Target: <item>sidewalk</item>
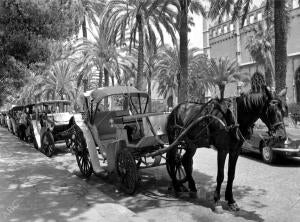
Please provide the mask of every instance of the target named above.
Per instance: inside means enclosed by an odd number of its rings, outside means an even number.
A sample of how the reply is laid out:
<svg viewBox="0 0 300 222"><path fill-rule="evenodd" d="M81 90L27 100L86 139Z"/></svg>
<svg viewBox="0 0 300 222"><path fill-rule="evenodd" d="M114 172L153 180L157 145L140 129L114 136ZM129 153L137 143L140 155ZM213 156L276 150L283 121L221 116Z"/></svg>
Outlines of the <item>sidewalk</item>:
<svg viewBox="0 0 300 222"><path fill-rule="evenodd" d="M90 185L84 180L71 173L55 161L45 156L41 153L35 150L32 145L22 142L4 128L0 127L0 222L13 221L19 222L31 221L54 221L62 222L67 221L96 221L115 222L119 221L126 222L142 222L146 221L125 207L119 204L109 196L105 194L95 187Z"/></svg>

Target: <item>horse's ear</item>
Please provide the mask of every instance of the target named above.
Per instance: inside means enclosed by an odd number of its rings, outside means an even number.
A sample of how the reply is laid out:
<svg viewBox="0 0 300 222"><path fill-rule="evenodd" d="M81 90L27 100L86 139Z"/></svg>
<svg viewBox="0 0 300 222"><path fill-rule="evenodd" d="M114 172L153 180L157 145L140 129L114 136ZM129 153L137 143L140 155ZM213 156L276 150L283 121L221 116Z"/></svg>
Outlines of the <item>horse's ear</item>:
<svg viewBox="0 0 300 222"><path fill-rule="evenodd" d="M269 101L273 99L273 96L271 92L266 85L264 88L265 94L266 94Z"/></svg>

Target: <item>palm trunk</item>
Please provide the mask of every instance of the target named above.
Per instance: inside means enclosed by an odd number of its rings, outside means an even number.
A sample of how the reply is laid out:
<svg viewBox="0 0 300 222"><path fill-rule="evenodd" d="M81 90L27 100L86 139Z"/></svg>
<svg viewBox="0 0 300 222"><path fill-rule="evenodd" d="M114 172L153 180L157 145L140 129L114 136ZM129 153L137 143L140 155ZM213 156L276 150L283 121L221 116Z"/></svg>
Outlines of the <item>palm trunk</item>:
<svg viewBox="0 0 300 222"><path fill-rule="evenodd" d="M87 38L87 32L86 19L84 15L82 25L82 33L84 38Z"/></svg>
<svg viewBox="0 0 300 222"><path fill-rule="evenodd" d="M152 97L151 82L151 73L149 73L149 77L147 79L147 83L148 87L147 85L148 91L149 100L148 103L148 112L152 112L152 100L151 95Z"/></svg>
<svg viewBox="0 0 300 222"><path fill-rule="evenodd" d="M111 76L112 87L113 86L115 85L115 80L114 76Z"/></svg>
<svg viewBox="0 0 300 222"><path fill-rule="evenodd" d="M220 84L218 85L220 93L220 98L221 100L224 99L224 98L225 84Z"/></svg>
<svg viewBox="0 0 300 222"><path fill-rule="evenodd" d="M267 66L265 66L265 78L267 86L269 86L271 89L273 85L272 77L272 73L271 69Z"/></svg>
<svg viewBox="0 0 300 222"><path fill-rule="evenodd" d="M107 69L105 67L104 70L104 85L105 87L109 86L109 73Z"/></svg>
<svg viewBox="0 0 300 222"><path fill-rule="evenodd" d="M188 69L188 1L184 0L181 0L180 3L181 7L180 16L180 29L179 33L180 41L180 73L178 73L178 78L177 76L178 82L178 89L179 87L178 94L178 102L180 103L186 101L187 99Z"/></svg>
<svg viewBox="0 0 300 222"><path fill-rule="evenodd" d="M99 70L99 75L98 86L99 88L102 87L103 73L101 67Z"/></svg>
<svg viewBox="0 0 300 222"><path fill-rule="evenodd" d="M285 6L286 0L274 0L274 18L275 40L275 72L276 92L278 93L286 87L286 83L287 61L287 27L286 10Z"/></svg>
<svg viewBox="0 0 300 222"><path fill-rule="evenodd" d="M83 87L85 93L88 89L88 79L87 78L82 80L83 84Z"/></svg>
<svg viewBox="0 0 300 222"><path fill-rule="evenodd" d="M138 28L139 38L138 55L138 62L137 79L136 85L137 89L142 90L143 82L143 72L144 54L144 34L142 22L142 18L141 15L137 15L136 20L137 18Z"/></svg>

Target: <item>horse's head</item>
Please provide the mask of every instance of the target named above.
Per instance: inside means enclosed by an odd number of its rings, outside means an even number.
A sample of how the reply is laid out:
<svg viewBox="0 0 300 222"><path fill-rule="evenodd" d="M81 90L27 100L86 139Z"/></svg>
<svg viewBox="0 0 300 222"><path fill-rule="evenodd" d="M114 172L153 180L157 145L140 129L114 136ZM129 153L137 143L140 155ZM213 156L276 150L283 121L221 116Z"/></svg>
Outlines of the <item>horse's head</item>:
<svg viewBox="0 0 300 222"><path fill-rule="evenodd" d="M270 136L275 137L280 140L284 140L286 139L286 135L285 126L283 121L283 117L286 115L287 111L287 106L285 102L281 99L279 97L275 97L270 93L268 89L266 89L267 100L265 104L264 108L261 114L260 119L265 123L269 130Z"/></svg>

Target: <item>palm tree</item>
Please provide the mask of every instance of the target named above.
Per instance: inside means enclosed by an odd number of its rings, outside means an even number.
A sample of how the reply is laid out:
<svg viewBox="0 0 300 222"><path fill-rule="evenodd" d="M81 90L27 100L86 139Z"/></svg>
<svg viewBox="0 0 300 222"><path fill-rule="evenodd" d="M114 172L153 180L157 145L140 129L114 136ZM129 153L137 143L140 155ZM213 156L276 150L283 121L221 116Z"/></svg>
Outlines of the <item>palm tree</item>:
<svg viewBox="0 0 300 222"><path fill-rule="evenodd" d="M208 66L203 68L201 75L205 76L206 81L213 85L217 86L220 92L220 98L223 99L224 97L225 88L227 83L242 81L243 82L249 82L250 78L250 76L246 74L238 72L238 69L236 61L230 61L227 57L225 58L222 57L218 59L213 58L209 60Z"/></svg>
<svg viewBox="0 0 300 222"><path fill-rule="evenodd" d="M180 55L179 46L175 44L175 48L169 47L161 47L158 51L154 70L155 76L156 81L157 79L158 91L159 95L164 97L165 99L172 96L173 100L173 105L177 104L176 98L178 95L178 73L180 70ZM197 96L196 88L201 90L202 89L207 89L210 83L208 83L205 78L201 78L201 71L203 63L205 63L205 58L200 53L200 49L196 48L190 48L188 54L188 60L190 61L188 69L188 76L186 88L189 95ZM203 93L200 93L199 97ZM194 93L191 92L194 91Z"/></svg>
<svg viewBox="0 0 300 222"><path fill-rule="evenodd" d="M188 60L188 39L189 23L188 12L199 14L201 13L204 17L206 14L205 9L201 2L205 1L193 0L165 0L167 5L170 7L175 7L177 10L177 22L176 26L179 32L179 36L180 58L179 60L181 69L177 73L179 82L178 83L179 87L178 91L179 93L178 98L179 102L184 102L187 98L188 92L187 88L188 72L189 61Z"/></svg>
<svg viewBox="0 0 300 222"><path fill-rule="evenodd" d="M287 58L287 40L288 18L288 11L286 7L286 0L266 0L266 14L268 15L272 14L271 11L273 10L274 23L275 43L275 72L276 92L279 92L286 87ZM226 14L232 15L232 19L235 20L239 17L240 12L243 11L242 18L242 25L243 25L250 8L250 4L253 0L239 0L235 1L229 0L212 0L209 15L210 18L214 19L219 18L219 20ZM270 19L267 19L267 23L268 23Z"/></svg>
<svg viewBox="0 0 300 222"><path fill-rule="evenodd" d="M99 19L99 15L100 15L104 9L105 5L106 4L104 0L97 1L93 0L81 0L81 3L83 7L84 11L82 23L82 30L83 38L87 38L87 21L90 26L92 24L97 27L98 23L97 19Z"/></svg>
<svg viewBox="0 0 300 222"><path fill-rule="evenodd" d="M174 11L165 6L165 1L157 0L143 0L145 1L135 0L128 1L124 0L110 0L108 3L103 16L103 21L106 25L106 27L110 27L110 36L113 43L119 42L123 46L129 34L129 48L131 51L132 43L135 47L136 37L138 33L138 58L136 84L138 89L142 89L143 82L144 52L145 45L156 45L158 37L159 37L163 44L164 40L163 30L166 30L168 34L170 34L175 43L175 31L173 25Z"/></svg>
<svg viewBox="0 0 300 222"><path fill-rule="evenodd" d="M76 71L75 65L67 61L57 61L53 66L49 68L49 70L45 73L42 90L45 95L52 95L52 99L58 99L56 98L64 99L64 95L65 96L69 99L74 98L75 92L75 87Z"/></svg>
<svg viewBox="0 0 300 222"><path fill-rule="evenodd" d="M98 29L97 34L93 34L94 40L80 39L78 45L77 43L75 52L82 52L84 56L83 58L80 58L80 62L78 62L78 66L81 67L82 72L78 76L78 85L80 85L80 81L88 74L93 73L91 71L95 66L99 74L99 78L98 87L102 87L103 74L104 76L104 86L109 86L109 75L116 75L118 83L121 81L119 73L120 73L118 62L118 58L121 57L118 49L114 45L110 43L107 30L103 25L99 25Z"/></svg>
<svg viewBox="0 0 300 222"><path fill-rule="evenodd" d="M268 86L272 87L275 82L274 73L275 73L274 60L274 43L273 41L274 37L273 26L267 27L262 25L262 23L259 23L257 27L253 29L254 35L250 36L246 44L246 48L249 52L252 58L256 61L257 65L263 65L265 70L265 74L266 82Z"/></svg>

